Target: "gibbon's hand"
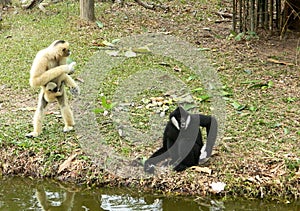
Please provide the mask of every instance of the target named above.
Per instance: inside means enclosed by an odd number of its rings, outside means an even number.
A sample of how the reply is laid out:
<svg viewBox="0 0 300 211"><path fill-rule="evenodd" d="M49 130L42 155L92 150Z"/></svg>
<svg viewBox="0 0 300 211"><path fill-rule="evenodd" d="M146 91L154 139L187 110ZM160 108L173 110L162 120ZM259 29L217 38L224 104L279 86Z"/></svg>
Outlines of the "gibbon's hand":
<svg viewBox="0 0 300 211"><path fill-rule="evenodd" d="M70 91L73 96L78 96L80 94L80 90L79 86L74 87L70 88Z"/></svg>
<svg viewBox="0 0 300 211"><path fill-rule="evenodd" d="M75 72L75 68L74 68L76 64L76 62L73 62L68 65L69 71L68 75L69 74L70 75L74 73Z"/></svg>
<svg viewBox="0 0 300 211"><path fill-rule="evenodd" d="M151 174L154 174L155 169L153 164L150 164L146 161L144 165L144 171Z"/></svg>

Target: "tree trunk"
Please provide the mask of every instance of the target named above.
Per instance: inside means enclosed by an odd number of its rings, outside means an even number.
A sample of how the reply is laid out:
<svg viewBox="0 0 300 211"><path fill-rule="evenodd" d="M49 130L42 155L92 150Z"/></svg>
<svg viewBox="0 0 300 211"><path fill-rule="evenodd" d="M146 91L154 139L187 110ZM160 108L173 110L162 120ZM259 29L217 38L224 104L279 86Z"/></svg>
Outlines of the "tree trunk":
<svg viewBox="0 0 300 211"><path fill-rule="evenodd" d="M94 0L80 0L80 18L86 20L90 21L94 21L95 20L94 5Z"/></svg>

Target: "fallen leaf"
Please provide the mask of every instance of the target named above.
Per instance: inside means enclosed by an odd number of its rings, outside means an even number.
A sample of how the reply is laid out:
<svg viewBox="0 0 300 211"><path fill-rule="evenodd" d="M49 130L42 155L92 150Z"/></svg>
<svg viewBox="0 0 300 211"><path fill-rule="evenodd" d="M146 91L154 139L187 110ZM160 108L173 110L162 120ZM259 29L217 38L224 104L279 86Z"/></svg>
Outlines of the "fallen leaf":
<svg viewBox="0 0 300 211"><path fill-rule="evenodd" d="M211 175L212 171L211 169L207 167L193 166L192 169L198 172L206 173L210 175Z"/></svg>
<svg viewBox="0 0 300 211"><path fill-rule="evenodd" d="M35 111L36 109L36 107L23 107L25 108L20 108L17 110L22 111Z"/></svg>
<svg viewBox="0 0 300 211"><path fill-rule="evenodd" d="M181 68L177 66L176 66L172 69L176 72L181 72Z"/></svg>
<svg viewBox="0 0 300 211"><path fill-rule="evenodd" d="M63 171L68 168L73 160L77 155L77 153L76 153L72 155L59 166L58 173L59 174Z"/></svg>
<svg viewBox="0 0 300 211"><path fill-rule="evenodd" d="M164 100L164 98L162 97L150 97L151 101L154 102L160 102Z"/></svg>
<svg viewBox="0 0 300 211"><path fill-rule="evenodd" d="M198 48L199 51L210 51L210 48Z"/></svg>
<svg viewBox="0 0 300 211"><path fill-rule="evenodd" d="M295 178L299 178L300 180L300 167L299 170L296 172L295 177Z"/></svg>
<svg viewBox="0 0 300 211"><path fill-rule="evenodd" d="M234 107L235 110L240 111L246 108L246 105L243 105L237 102L238 101L234 101L230 104Z"/></svg>
<svg viewBox="0 0 300 211"><path fill-rule="evenodd" d="M110 47L114 47L115 46L111 43L105 40L103 42L102 40L102 45Z"/></svg>
<svg viewBox="0 0 300 211"><path fill-rule="evenodd" d="M96 21L97 26L101 29L105 26L104 25L102 22L98 21Z"/></svg>
<svg viewBox="0 0 300 211"><path fill-rule="evenodd" d="M113 57L115 57L119 56L119 51L116 51L109 50L105 51L105 53Z"/></svg>
<svg viewBox="0 0 300 211"><path fill-rule="evenodd" d="M257 183L256 182L255 178L251 177L248 177L246 180L253 183Z"/></svg>
<svg viewBox="0 0 300 211"><path fill-rule="evenodd" d="M133 57L136 57L138 55L133 51L129 50L125 52L125 57L129 58Z"/></svg>
<svg viewBox="0 0 300 211"><path fill-rule="evenodd" d="M120 129L118 131L119 136L122 137L123 137L124 133L123 135L123 131L124 130Z"/></svg>
<svg viewBox="0 0 300 211"><path fill-rule="evenodd" d="M136 53L151 53L151 50L147 47L149 46L145 46L141 47L133 48L132 51L134 51Z"/></svg>
<svg viewBox="0 0 300 211"><path fill-rule="evenodd" d="M115 44L120 42L120 39L115 39L110 42L113 44Z"/></svg>

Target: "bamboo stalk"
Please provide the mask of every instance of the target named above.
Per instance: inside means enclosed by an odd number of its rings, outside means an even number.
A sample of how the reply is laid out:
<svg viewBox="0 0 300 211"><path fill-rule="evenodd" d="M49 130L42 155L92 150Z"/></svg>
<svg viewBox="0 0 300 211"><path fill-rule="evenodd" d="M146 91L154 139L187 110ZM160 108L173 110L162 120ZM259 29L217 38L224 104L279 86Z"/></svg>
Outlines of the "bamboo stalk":
<svg viewBox="0 0 300 211"><path fill-rule="evenodd" d="M250 31L257 32L258 27L262 27L267 30L274 31L275 28L282 29L282 22L284 17L282 17L282 1L286 2L286 0L233 0L233 11L232 16L233 20L232 27L235 32L243 32Z"/></svg>
<svg viewBox="0 0 300 211"><path fill-rule="evenodd" d="M273 11L274 7L274 0L270 0L269 9L269 28L272 32L273 30L273 15L274 9Z"/></svg>
<svg viewBox="0 0 300 211"><path fill-rule="evenodd" d="M257 20L258 14L257 8L258 6L258 0L255 0L254 3L253 7L254 15L254 27L256 32L258 25L258 18Z"/></svg>
<svg viewBox="0 0 300 211"><path fill-rule="evenodd" d="M268 29L268 22L269 24L268 20L269 22L268 13L268 0L265 0L264 9L264 28L267 29Z"/></svg>
<svg viewBox="0 0 300 211"><path fill-rule="evenodd" d="M278 29L280 29L280 20L281 6L281 0L276 0L276 18L275 22L277 30Z"/></svg>
<svg viewBox="0 0 300 211"><path fill-rule="evenodd" d="M233 26L232 24L233 30L235 33L236 31L236 19L237 7L236 3L237 4L236 0L233 0L233 13L231 14L233 14L232 18Z"/></svg>
<svg viewBox="0 0 300 211"><path fill-rule="evenodd" d="M288 11L287 5L288 7L288 1L286 0L284 0L284 5L283 9L281 13L280 24L281 24L280 29L280 39L282 39L287 29L287 24L289 17L288 18L288 13L287 9Z"/></svg>
<svg viewBox="0 0 300 211"><path fill-rule="evenodd" d="M256 24L260 27L262 27L263 19L263 0L258 0L258 5L257 12L258 10L257 14L258 12L258 18L257 16L258 24Z"/></svg>
<svg viewBox="0 0 300 211"><path fill-rule="evenodd" d="M247 12L246 7L245 1L247 0L242 0L242 6L243 10L242 8L243 12L243 26L242 31L245 32L246 32L246 10Z"/></svg>
<svg viewBox="0 0 300 211"><path fill-rule="evenodd" d="M239 25L240 23L239 28L239 32L242 32L243 30L243 16L242 5L242 1L244 0L239 0Z"/></svg>
<svg viewBox="0 0 300 211"><path fill-rule="evenodd" d="M254 13L255 7L255 0L251 0L250 3L250 31L253 31L251 32L255 31L255 11Z"/></svg>
<svg viewBox="0 0 300 211"><path fill-rule="evenodd" d="M245 11L246 17L245 15L246 22L245 27L245 31L249 31L250 27L251 24L248 22L252 21L249 19L251 19L250 14L250 5L249 0L245 0L246 2L245 7L246 13Z"/></svg>

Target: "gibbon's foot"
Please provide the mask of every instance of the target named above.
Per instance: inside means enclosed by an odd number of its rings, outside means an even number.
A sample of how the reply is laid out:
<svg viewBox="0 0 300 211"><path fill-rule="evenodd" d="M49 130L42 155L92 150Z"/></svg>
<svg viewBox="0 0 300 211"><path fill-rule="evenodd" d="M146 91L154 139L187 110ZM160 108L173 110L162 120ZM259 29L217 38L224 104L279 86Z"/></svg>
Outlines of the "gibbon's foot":
<svg viewBox="0 0 300 211"><path fill-rule="evenodd" d="M25 135L25 136L29 138L34 138L38 136L40 134L37 132L32 132Z"/></svg>
<svg viewBox="0 0 300 211"><path fill-rule="evenodd" d="M74 130L73 126L65 126L63 130L63 132L69 132Z"/></svg>
<svg viewBox="0 0 300 211"><path fill-rule="evenodd" d="M73 96L78 96L80 94L80 90L79 86L75 87L70 88L70 91Z"/></svg>

